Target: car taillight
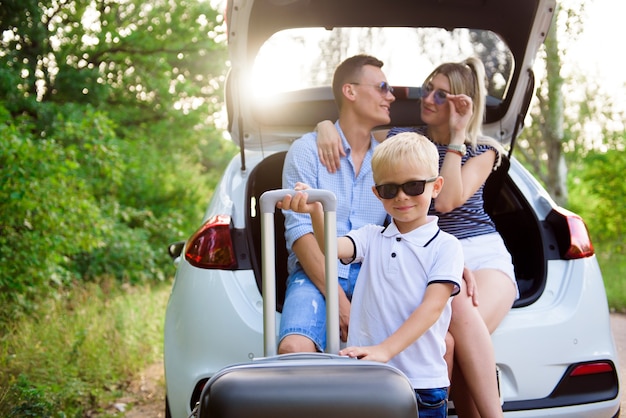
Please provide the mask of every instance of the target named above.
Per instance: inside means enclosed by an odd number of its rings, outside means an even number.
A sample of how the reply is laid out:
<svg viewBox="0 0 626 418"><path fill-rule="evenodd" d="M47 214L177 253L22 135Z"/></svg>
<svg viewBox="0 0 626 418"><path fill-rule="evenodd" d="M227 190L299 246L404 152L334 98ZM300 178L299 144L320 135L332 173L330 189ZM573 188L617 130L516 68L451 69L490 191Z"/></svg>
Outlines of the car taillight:
<svg viewBox="0 0 626 418"><path fill-rule="evenodd" d="M606 360L602 360L585 363L572 364L566 371L561 380L553 392L548 398L551 402L551 406L564 406L573 404L577 404L597 402L614 399L619 395L619 384L617 372L613 362Z"/></svg>
<svg viewBox="0 0 626 418"><path fill-rule="evenodd" d="M590 238L588 230L582 218L578 215L563 208L553 208L547 218L548 222L554 226L561 256L565 259L578 259L592 256L595 252Z"/></svg>
<svg viewBox="0 0 626 418"><path fill-rule="evenodd" d="M191 237L186 244L185 258L189 263L196 267L203 268L214 268L231 269L237 267L237 261L230 230L231 218L227 215L217 215L212 217L197 231Z"/></svg>
<svg viewBox="0 0 626 418"><path fill-rule="evenodd" d="M579 365L574 368L569 375L570 376L575 377L573 376L589 375L601 373L610 373L614 372L614 369L610 363L606 362L596 362L594 363L587 363Z"/></svg>

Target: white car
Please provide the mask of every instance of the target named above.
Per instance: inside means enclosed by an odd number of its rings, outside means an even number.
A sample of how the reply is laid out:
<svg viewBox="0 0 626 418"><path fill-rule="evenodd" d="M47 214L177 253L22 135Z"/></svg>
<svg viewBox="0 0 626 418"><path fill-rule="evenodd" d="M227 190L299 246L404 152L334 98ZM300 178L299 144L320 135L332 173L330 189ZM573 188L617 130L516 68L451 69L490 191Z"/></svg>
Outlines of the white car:
<svg viewBox="0 0 626 418"><path fill-rule="evenodd" d="M523 123L534 89L533 62L554 17L556 0L387 0L229 0L226 13L231 70L226 85L228 131L242 152L231 161L213 195L202 225L186 242L169 247L178 268L166 313L164 343L167 417L186 418L191 413L208 379L223 367L263 356L263 334L260 252L260 221L256 206L261 192L281 187L282 160L291 142L325 119L336 120L337 114L330 87L334 66L347 57L363 51L386 62L383 69L394 88L395 101L391 108L391 126L413 126L419 124L419 87L429 72L443 61L458 61L472 54L480 56L486 67L490 83L484 132L502 141L511 150ZM585 224L580 217L557 206L538 182L511 154L505 167L492 175L485 192L487 208L513 257L521 297L493 335L505 417L618 417L620 406L617 355L610 327L608 306L601 273ZM287 274L282 215L276 211L276 263L278 294L276 318L278 324Z"/></svg>

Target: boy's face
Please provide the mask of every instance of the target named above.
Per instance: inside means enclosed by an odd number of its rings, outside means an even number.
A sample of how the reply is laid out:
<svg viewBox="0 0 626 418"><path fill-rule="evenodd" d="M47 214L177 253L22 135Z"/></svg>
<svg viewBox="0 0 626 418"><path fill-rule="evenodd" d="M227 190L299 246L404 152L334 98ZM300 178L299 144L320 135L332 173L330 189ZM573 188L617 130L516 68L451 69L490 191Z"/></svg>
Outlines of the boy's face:
<svg viewBox="0 0 626 418"><path fill-rule="evenodd" d="M437 176L434 181L424 183L423 193L415 196L411 196L404 191L402 187L395 187L397 194L392 198L382 198L375 185L372 190L382 203L387 213L392 216L400 232L405 233L409 232L423 225L427 222L427 216L431 200L435 198L439 193L443 184L443 177ZM416 167L413 163L406 161L399 161L390 169L386 169L381 172L377 173L378 185L387 184L391 184L399 186L412 181L433 179L432 173L431 173L423 167ZM415 190L415 187L409 187L409 191ZM417 190L421 189L418 185Z"/></svg>

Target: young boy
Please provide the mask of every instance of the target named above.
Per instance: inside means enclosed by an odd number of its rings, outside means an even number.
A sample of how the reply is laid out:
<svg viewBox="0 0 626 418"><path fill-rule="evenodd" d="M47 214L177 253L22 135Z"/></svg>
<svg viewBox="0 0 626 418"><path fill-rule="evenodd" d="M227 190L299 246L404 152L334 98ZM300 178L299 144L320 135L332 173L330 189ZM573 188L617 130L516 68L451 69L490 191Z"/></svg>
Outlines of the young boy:
<svg viewBox="0 0 626 418"><path fill-rule="evenodd" d="M388 226L368 225L338 238L338 257L343 263L362 262L362 266L354 293L351 310L347 346L339 354L357 358L390 363L405 373L415 389L420 417L445 417L447 413L447 389L449 382L444 354L446 350L445 339L450 320L452 296L458 293L464 265L462 247L457 239L439 229L436 216L427 216L431 200L438 195L443 185L443 178L438 175L438 153L436 147L424 136L414 133L401 133L386 140L376 148L371 162L375 185L372 190L393 220ZM321 203L308 204L306 192L298 192L293 197L287 196L278 206L311 215L318 245L323 246L323 215ZM296 190L305 190L308 185L298 184Z"/></svg>

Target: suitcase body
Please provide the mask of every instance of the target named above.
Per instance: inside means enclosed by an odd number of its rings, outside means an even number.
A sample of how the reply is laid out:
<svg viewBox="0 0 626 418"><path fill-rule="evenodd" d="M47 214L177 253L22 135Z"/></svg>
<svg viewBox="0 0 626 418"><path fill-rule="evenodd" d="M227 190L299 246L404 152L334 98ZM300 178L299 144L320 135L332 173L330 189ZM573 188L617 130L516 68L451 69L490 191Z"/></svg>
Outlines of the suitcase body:
<svg viewBox="0 0 626 418"><path fill-rule="evenodd" d="M394 367L381 363L357 360L335 355L339 350L339 335L336 257L326 257L327 331L328 353L307 353L276 355L276 344L274 267L264 260L274 260L273 216L276 204L285 194L294 192L289 190L274 190L264 194L260 200L263 241L264 343L265 357L245 363L228 366L211 377L202 392L197 410L199 418L280 418L287 417L308 418L331 417L351 418L414 418L418 416L415 394L406 376ZM335 197L330 191L308 190L310 200L321 201L324 208L325 228L325 247L328 254L336 254L336 240Z"/></svg>

